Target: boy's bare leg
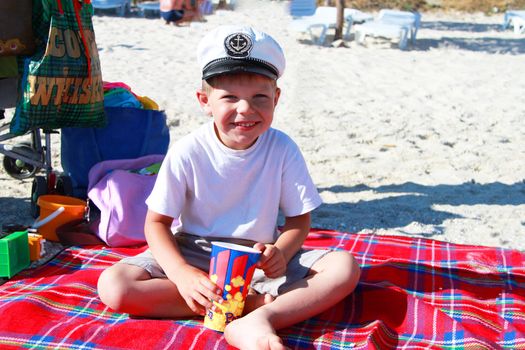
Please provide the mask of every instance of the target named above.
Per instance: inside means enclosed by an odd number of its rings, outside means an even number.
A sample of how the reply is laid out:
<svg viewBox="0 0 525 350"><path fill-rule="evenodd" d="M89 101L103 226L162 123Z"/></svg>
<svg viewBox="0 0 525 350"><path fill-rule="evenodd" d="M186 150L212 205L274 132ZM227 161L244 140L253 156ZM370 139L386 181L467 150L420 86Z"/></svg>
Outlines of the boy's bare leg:
<svg viewBox="0 0 525 350"><path fill-rule="evenodd" d="M276 330L290 326L314 316L336 304L350 294L355 288L359 280L360 270L355 260L349 253L340 251L327 254L312 266L311 274L304 279L292 285L288 291L278 297L272 302L264 305L243 317L232 322L225 328L225 337L229 344L244 350L255 349L259 350L264 349L278 350L285 349L281 339L276 334Z"/></svg>
<svg viewBox="0 0 525 350"><path fill-rule="evenodd" d="M116 311L126 313L135 316L159 318L176 318L192 316L196 315L187 305L183 298L180 295L177 288L172 282L167 279L156 278L152 279L148 273L140 267L124 264L116 264L103 272L100 277L98 283L99 296L104 303ZM263 305L271 302L275 299L269 294L260 295L256 294L249 294L246 301L245 310L246 313L250 312Z"/></svg>
<svg viewBox="0 0 525 350"><path fill-rule="evenodd" d="M158 318L195 316L195 314L188 306L178 291L177 287L169 279L153 278L143 269L137 266L125 264L116 264L103 271L98 281L98 291L100 299L108 306L114 310L136 316Z"/></svg>
<svg viewBox="0 0 525 350"><path fill-rule="evenodd" d="M247 296L244 307L243 314L245 315L249 313L262 306L272 302L276 299L276 298L269 294L261 294L253 293L249 292Z"/></svg>

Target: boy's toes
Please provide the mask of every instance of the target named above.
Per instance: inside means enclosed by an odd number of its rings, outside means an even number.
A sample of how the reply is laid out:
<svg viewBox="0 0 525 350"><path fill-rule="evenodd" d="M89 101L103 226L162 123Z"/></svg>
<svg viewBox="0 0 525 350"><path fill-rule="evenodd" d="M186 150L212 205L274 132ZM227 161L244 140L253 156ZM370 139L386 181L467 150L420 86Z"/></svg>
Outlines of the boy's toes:
<svg viewBox="0 0 525 350"><path fill-rule="evenodd" d="M272 350L285 350L290 348L285 347L281 339L281 338L274 334L270 334L266 336L259 339L258 338L257 345L257 349Z"/></svg>

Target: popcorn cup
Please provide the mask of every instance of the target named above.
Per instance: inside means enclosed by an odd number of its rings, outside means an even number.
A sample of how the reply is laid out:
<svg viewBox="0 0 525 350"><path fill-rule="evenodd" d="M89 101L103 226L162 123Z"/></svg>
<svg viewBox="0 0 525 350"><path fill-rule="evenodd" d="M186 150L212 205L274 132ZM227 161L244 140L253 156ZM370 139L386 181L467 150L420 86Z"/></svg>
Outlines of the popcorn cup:
<svg viewBox="0 0 525 350"><path fill-rule="evenodd" d="M222 242L212 242L212 248L209 275L211 280L219 287L223 290L222 298L224 300L222 304L214 302L215 307L207 310L204 321L204 326L210 329L223 332L227 324L241 316L255 268L260 256L260 252L252 248L234 244Z"/></svg>

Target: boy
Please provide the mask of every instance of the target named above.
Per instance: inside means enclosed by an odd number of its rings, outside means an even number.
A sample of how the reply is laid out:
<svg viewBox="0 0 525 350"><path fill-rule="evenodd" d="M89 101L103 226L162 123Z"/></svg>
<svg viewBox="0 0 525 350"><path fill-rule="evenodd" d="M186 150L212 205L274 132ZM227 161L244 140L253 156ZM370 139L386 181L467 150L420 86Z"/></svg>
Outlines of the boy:
<svg viewBox="0 0 525 350"><path fill-rule="evenodd" d="M285 59L281 47L268 35L248 27L222 26L206 35L199 45L198 55L203 74L202 87L197 93L199 103L212 120L171 147L163 163L154 188L147 202L148 208L145 229L149 250L136 257L127 258L103 272L98 285L101 300L115 310L145 317L185 317L204 314L206 308L212 308L212 301L221 302L221 292L208 277L210 241L219 240L252 246L263 252L251 286L253 292L246 301L245 316L228 324L225 330L225 337L229 344L241 349L285 349L275 331L309 318L338 303L355 289L360 274L358 265L347 251L300 250L310 228L310 212L322 203L308 172L305 162L296 144L284 133L271 128L274 111L281 93L275 82L283 74ZM285 224L279 233L276 228L279 208L285 217ZM175 236L171 231L174 218L180 219L174 228Z"/></svg>

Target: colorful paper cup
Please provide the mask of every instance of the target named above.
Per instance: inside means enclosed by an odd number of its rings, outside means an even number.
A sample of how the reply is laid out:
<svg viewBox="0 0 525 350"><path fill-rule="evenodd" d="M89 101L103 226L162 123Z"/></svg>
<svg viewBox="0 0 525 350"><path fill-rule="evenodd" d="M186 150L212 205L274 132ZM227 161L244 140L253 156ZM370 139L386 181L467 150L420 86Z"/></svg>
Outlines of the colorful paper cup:
<svg viewBox="0 0 525 350"><path fill-rule="evenodd" d="M227 324L241 316L255 268L260 256L260 252L252 248L234 244L222 242L212 242L212 248L209 275L211 280L224 291L222 297L224 301L222 304L215 303L215 307L211 309L207 310L203 325L210 329L223 332Z"/></svg>

